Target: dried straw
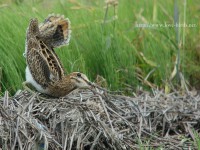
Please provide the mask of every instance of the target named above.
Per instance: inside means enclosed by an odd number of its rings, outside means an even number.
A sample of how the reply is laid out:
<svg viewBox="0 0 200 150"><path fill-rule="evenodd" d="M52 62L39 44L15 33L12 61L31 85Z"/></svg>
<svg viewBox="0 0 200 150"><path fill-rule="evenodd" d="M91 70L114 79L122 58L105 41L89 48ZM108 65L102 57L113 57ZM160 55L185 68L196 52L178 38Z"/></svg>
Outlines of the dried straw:
<svg viewBox="0 0 200 150"><path fill-rule="evenodd" d="M143 92L142 94L135 97L130 97L119 95L110 94L104 91L96 89L95 91L86 90L72 93L66 97L57 99L51 98L45 98L38 93L32 94L26 91L19 91L12 97L8 97L8 92L1 98L0 109L0 149L22 150L39 149L65 149L69 150L76 149L81 150L85 149L96 150L104 150L111 149L118 150L139 149L142 147L160 148L171 149L196 148L195 142L195 137L193 127L197 132L199 128L200 108L200 96L191 92L188 94L182 94L177 92L165 94L161 91L155 91L151 94L147 92Z"/></svg>

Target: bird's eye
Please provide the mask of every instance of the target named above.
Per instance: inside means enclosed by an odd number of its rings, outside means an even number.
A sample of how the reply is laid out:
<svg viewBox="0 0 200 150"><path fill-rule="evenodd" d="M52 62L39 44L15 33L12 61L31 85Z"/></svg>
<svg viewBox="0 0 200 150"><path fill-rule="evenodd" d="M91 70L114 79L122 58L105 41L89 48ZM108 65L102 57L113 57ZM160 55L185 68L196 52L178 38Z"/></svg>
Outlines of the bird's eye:
<svg viewBox="0 0 200 150"><path fill-rule="evenodd" d="M81 73L77 73L77 77L81 77Z"/></svg>

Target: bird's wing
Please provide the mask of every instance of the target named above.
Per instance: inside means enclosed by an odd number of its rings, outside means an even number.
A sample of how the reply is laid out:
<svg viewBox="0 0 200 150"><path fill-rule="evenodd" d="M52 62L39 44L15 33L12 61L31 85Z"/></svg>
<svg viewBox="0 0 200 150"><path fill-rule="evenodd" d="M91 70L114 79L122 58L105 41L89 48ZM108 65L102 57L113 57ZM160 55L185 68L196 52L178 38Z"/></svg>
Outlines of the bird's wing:
<svg viewBox="0 0 200 150"><path fill-rule="evenodd" d="M48 16L43 23L40 24L39 28L41 35L41 37L43 40L48 46L53 48L68 44L70 40L70 36L71 32L70 27L70 22L68 18L64 18L64 16L51 14L51 15Z"/></svg>
<svg viewBox="0 0 200 150"><path fill-rule="evenodd" d="M41 40L37 40L37 39L32 38L28 40L27 53L27 63L33 77L36 81L44 87L48 85L46 84L52 82L62 79L64 75L64 71L60 62L54 51L49 49Z"/></svg>

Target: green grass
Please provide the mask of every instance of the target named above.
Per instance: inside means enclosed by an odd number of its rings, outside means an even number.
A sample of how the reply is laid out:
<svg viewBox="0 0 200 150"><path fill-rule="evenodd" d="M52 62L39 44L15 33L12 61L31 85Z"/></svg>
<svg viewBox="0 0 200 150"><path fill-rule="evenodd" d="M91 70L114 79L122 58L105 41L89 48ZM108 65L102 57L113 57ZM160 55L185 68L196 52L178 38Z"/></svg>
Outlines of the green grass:
<svg viewBox="0 0 200 150"><path fill-rule="evenodd" d="M151 88L139 80L135 73L139 69L143 79L148 75L150 71L155 70L148 78L148 81L157 85L162 88L169 79L174 67L175 60L178 45L180 45L181 61L181 71L189 82L194 86L200 85L200 69L199 65L200 55L200 49L196 48L200 39L199 33L200 33L198 24L200 19L198 13L200 6L197 0L191 1L187 0L187 4L184 8L183 0L178 0L179 18L179 22L183 23L185 18L187 24L196 24L198 27L190 28L179 28L179 33L175 32L175 28L166 28L162 27L152 28L135 28L136 23L162 24L166 23L173 24L174 20L174 1L160 1L156 0L148 1L120 0L116 10L116 14L114 14L114 6L108 7L108 12L105 18L106 6L104 1L80 0L57 1L37 0L12 1L4 0L0 2L0 66L3 71L2 82L2 92L8 89L12 95L21 87L21 83L25 80L25 60L22 55L24 51L26 29L29 23L30 18L37 17L41 23L47 15L51 13L59 14L63 14L71 20L72 28L72 36L69 46L60 48L56 51L68 72L77 71L85 72L93 82L98 74L104 77L107 81L110 89L125 89L128 85L135 90L137 86L142 86L146 89ZM117 15L118 19L112 21L113 15ZM180 39L177 44L176 37L179 34ZM140 56L141 51L145 57Z"/></svg>
<svg viewBox="0 0 200 150"><path fill-rule="evenodd" d="M195 144L198 150L200 150L200 137L198 132L194 130L193 130L195 141L194 139L194 144Z"/></svg>

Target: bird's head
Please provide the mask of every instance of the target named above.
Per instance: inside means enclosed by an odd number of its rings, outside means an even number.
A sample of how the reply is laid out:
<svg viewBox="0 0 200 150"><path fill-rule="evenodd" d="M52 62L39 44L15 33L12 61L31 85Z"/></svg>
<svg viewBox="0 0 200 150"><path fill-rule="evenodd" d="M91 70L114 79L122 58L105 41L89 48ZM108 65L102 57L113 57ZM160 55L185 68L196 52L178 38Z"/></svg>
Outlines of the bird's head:
<svg viewBox="0 0 200 150"><path fill-rule="evenodd" d="M73 84L78 88L88 88L92 86L92 84L89 80L85 74L78 72L74 72L70 74L70 79Z"/></svg>

